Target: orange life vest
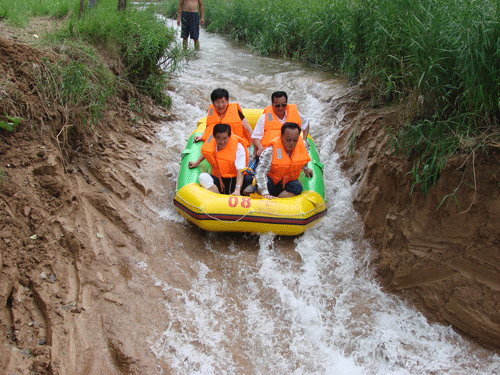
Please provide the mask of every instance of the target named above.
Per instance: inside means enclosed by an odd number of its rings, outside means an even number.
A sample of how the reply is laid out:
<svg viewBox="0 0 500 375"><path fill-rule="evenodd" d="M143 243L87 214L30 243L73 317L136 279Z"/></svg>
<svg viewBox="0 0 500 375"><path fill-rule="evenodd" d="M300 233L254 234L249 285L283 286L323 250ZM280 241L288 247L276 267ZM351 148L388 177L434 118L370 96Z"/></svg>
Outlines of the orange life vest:
<svg viewBox="0 0 500 375"><path fill-rule="evenodd" d="M269 175L275 184L282 181L283 186L289 182L298 179L302 170L303 166L307 164L311 159L305 147L302 136L299 136L299 139L290 157L283 146L280 136L276 138L270 143L273 147L273 157L270 168Z"/></svg>
<svg viewBox="0 0 500 375"><path fill-rule="evenodd" d="M210 142L206 142L201 146L201 151L212 168L211 173L218 177L236 177L238 172L235 165L237 147L240 142L243 146L243 140L239 137L233 134L232 134L223 150L216 151L216 142L214 137L211 137ZM244 146L246 157L246 165L248 165L249 157L248 149Z"/></svg>
<svg viewBox="0 0 500 375"><path fill-rule="evenodd" d="M281 136L281 130L282 124L279 120L274 111L272 106L269 106L264 109L265 120L264 127L264 134L261 140L263 147L267 147L271 142L274 138ZM287 122L292 122L297 123L301 127L302 122L297 108L295 104L288 104L286 108L287 118Z"/></svg>
<svg viewBox="0 0 500 375"><path fill-rule="evenodd" d="M226 112L221 119L212 103L209 107L206 123L206 128L201 139L205 142L211 136L213 132L213 128L216 124L223 123L230 125L232 134L239 136L243 140L242 145L246 148L250 146L251 142L250 136L242 124L242 121L239 115L238 111L241 111L241 108L238 103L229 103Z"/></svg>

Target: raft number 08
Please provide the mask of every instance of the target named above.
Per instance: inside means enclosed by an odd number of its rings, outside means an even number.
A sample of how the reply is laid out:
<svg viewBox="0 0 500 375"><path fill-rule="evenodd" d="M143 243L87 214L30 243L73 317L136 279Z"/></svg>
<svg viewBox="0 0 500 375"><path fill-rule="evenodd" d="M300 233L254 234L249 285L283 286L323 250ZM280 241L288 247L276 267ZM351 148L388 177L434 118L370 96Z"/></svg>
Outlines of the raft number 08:
<svg viewBox="0 0 500 375"><path fill-rule="evenodd" d="M228 200L228 205L231 207L235 207L238 205L239 201L239 197L237 196L230 196ZM241 197L241 204L240 204L242 208L249 208L251 205L251 198L245 197Z"/></svg>

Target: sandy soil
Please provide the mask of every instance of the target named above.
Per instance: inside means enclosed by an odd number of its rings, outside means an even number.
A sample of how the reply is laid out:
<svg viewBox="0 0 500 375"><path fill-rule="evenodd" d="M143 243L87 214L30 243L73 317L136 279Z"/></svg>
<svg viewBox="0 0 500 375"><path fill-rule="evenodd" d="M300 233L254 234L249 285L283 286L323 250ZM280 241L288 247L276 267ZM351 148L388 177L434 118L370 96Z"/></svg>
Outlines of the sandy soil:
<svg viewBox="0 0 500 375"><path fill-rule="evenodd" d="M157 321L164 319L156 301L164 297L160 290L136 270L146 251L156 246L151 230L166 232L164 238L174 241L190 235L182 224L169 223L169 228L155 227L157 214L149 209L146 200L154 199L152 184L174 185L157 171L153 156L161 154L160 145L153 141L156 129L173 115L141 98L144 114L130 112L125 102L117 102L115 110L104 115L103 124L114 123L113 128L101 126L72 144L72 151L62 150L54 129L61 129L62 117L56 108L47 109L38 97L31 67L43 57L54 59L58 55L30 45L43 30L52 27L49 20L37 20L29 29L22 31L1 27L0 39L0 112L27 117L29 126L22 126L12 134L0 129L0 330L3 340L0 350L0 372L8 374L156 374L161 367L168 374L168 365L155 358L145 341L145 335ZM400 108L368 109L354 90L332 109L346 125L336 150L343 156L346 171L357 183L355 203L364 220L366 234L380 250L379 275L389 290L402 293L422 307L430 317L451 323L486 344L498 345L500 341L500 285L499 224L500 206L498 154L474 161L475 176L470 166L462 167L463 160L454 160L437 185L425 199L418 191L410 196L409 163L390 154L385 146L384 125L396 121ZM441 199L459 186L460 209L452 202L437 209ZM349 152L354 123L358 123L353 153Z"/></svg>

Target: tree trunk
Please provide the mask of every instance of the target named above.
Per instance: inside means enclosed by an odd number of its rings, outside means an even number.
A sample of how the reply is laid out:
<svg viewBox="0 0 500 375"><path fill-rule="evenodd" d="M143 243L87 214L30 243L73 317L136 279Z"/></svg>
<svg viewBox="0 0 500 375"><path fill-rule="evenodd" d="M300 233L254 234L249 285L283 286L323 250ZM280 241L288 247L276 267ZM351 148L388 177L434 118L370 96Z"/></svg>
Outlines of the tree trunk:
<svg viewBox="0 0 500 375"><path fill-rule="evenodd" d="M124 10L126 8L127 2L126 0L118 0L118 11Z"/></svg>

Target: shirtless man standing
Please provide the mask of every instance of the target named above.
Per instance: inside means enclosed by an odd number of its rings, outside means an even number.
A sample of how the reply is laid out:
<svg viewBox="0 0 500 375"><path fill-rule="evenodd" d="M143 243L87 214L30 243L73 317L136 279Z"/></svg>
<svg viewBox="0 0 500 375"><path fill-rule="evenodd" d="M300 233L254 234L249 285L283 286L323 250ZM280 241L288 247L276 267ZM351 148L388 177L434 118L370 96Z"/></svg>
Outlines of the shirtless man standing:
<svg viewBox="0 0 500 375"><path fill-rule="evenodd" d="M194 41L195 50L199 50L199 24L204 25L204 17L203 0L179 0L177 23L179 27L182 22L181 31L181 36L183 39L183 46L186 50L188 43L188 37L190 36ZM198 5L200 14L198 14Z"/></svg>

